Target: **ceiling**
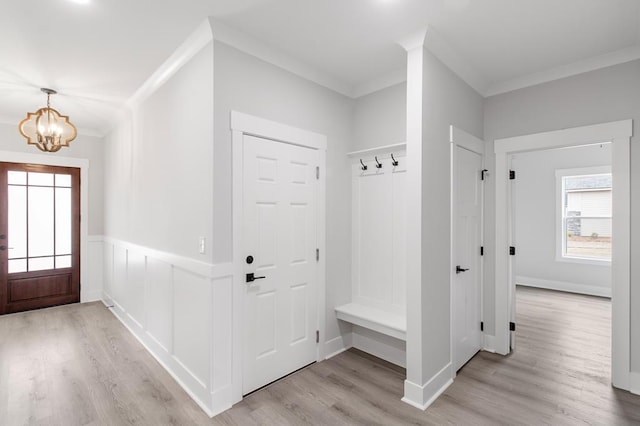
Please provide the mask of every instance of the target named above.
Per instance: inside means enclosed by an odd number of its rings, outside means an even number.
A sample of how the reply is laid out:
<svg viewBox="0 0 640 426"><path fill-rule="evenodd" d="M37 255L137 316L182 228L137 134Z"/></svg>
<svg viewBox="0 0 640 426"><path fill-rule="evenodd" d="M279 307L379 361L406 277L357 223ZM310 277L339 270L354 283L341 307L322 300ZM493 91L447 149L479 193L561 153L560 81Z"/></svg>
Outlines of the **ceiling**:
<svg viewBox="0 0 640 426"><path fill-rule="evenodd" d="M391 82L405 66L405 53L396 42L427 25L457 58L461 74L473 75L474 88L486 95L640 57L640 0L255 0L4 0L0 28L0 121L14 123L46 102L39 87L52 87L61 93L52 99L52 105L70 117L87 134L105 134L115 114L143 83L171 54L205 18L209 16L296 60L353 90L350 95L366 93L362 87L377 87L370 82Z"/></svg>

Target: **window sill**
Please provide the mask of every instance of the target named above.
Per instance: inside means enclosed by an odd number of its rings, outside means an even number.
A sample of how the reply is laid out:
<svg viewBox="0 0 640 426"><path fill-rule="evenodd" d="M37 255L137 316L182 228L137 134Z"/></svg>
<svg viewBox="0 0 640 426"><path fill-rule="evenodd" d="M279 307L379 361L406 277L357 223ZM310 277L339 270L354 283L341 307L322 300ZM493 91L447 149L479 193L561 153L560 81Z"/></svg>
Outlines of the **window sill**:
<svg viewBox="0 0 640 426"><path fill-rule="evenodd" d="M556 256L556 261L559 262L570 263L585 264L589 265L598 266L611 267L611 260L607 260L587 258L573 257Z"/></svg>

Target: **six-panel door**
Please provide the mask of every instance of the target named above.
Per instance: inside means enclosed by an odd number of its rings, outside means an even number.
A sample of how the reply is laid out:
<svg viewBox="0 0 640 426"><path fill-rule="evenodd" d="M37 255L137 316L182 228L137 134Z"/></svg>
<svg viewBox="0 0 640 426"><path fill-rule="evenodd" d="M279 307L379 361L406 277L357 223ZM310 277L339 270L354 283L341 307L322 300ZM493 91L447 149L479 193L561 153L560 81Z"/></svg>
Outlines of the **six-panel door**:
<svg viewBox="0 0 640 426"><path fill-rule="evenodd" d="M298 146L244 135L243 194L244 227L243 234L245 256L253 256L253 263L245 263L245 273L254 273L255 281L245 283L244 324L244 352L243 393L246 394L315 361L317 354L316 334L317 326L317 267L316 254L317 186L316 167L318 163L318 151Z"/></svg>

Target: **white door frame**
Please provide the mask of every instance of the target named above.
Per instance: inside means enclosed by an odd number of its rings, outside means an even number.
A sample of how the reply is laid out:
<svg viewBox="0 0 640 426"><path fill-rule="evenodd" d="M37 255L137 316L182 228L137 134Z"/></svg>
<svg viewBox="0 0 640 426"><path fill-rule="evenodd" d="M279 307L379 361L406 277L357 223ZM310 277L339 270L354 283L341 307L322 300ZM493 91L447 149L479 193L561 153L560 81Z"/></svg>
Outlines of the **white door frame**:
<svg viewBox="0 0 640 426"><path fill-rule="evenodd" d="M244 134L261 138L318 150L320 177L318 181L317 202L317 242L320 253L317 271L317 289L319 342L316 361L324 360L325 320L325 261L326 257L325 240L326 194L326 136L235 111L231 111L232 151L232 203L233 223L232 227L234 280L233 299L232 354L232 380L233 386L232 405L242 400L243 341L244 323L244 289L245 283L244 274L243 227L243 145Z"/></svg>
<svg viewBox="0 0 640 426"><path fill-rule="evenodd" d="M630 203L630 139L632 135L633 119L625 120L495 140L495 181L496 195L495 204L496 224L508 223L508 157L514 153L592 144L606 142L612 142L612 174L614 182L613 197L613 256L611 264L612 281L612 382L614 386L626 390L630 389L630 231L631 224ZM495 351L506 356L509 352L509 327L511 302L508 297L513 286L510 273L512 260L508 253L508 248L511 244L509 228L497 225L495 236L495 331Z"/></svg>
<svg viewBox="0 0 640 426"><path fill-rule="evenodd" d="M80 212L81 216L80 229L80 302L82 303L95 300L92 295L86 292L87 287L91 288L91 285L82 285L88 283L89 279L89 263L88 250L89 240L88 233L89 211L88 205L89 201L89 160L80 158L66 157L54 155L38 154L27 153L11 151L0 151L0 157L2 162L26 164L38 164L52 166L80 168Z"/></svg>
<svg viewBox="0 0 640 426"><path fill-rule="evenodd" d="M450 199L451 207L451 252L450 256L451 262L450 273L450 343L451 365L455 365L454 319L454 307L453 288L456 277L455 271L456 265L456 220L457 216L456 187L457 157L456 148L461 147L477 154L481 155L483 167L485 162L485 142L478 138L452 125L450 127L451 170L450 189L451 195ZM483 318L483 313L484 305L483 301L484 293L484 262L481 257L480 268L480 317ZM484 183L481 187L481 214L480 218L481 240L481 244L484 244ZM484 330L480 333L482 337L481 350L484 346ZM455 378L456 371L451 372Z"/></svg>

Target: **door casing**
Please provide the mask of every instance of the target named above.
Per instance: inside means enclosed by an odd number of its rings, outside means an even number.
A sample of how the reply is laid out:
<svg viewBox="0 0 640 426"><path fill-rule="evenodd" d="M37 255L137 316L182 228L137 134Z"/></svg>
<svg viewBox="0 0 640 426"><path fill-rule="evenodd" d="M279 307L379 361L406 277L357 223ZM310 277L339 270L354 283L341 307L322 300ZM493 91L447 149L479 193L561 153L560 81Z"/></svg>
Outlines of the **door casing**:
<svg viewBox="0 0 640 426"><path fill-rule="evenodd" d="M615 188L613 196L613 256L611 266L612 280L612 383L616 387L638 393L638 387L634 389L630 361L631 337L630 310L631 291L630 270L630 232L631 226L630 199L630 139L633 134L633 119L617 121L495 140L494 144L495 160L495 215L496 223L507 223L509 212L509 191L508 166L509 156L513 153L593 144L605 142L612 142L612 172ZM495 344L495 352L504 355L509 354L509 324L513 312L511 296L515 290L511 272L513 259L508 255L508 247L512 244L510 228L496 226L495 241Z"/></svg>
<svg viewBox="0 0 640 426"><path fill-rule="evenodd" d="M326 250L325 236L326 220L326 136L269 120L236 111L231 111L232 153L232 215L234 283L233 295L232 354L232 404L242 401L243 339L244 274L243 222L243 136L248 135L279 142L310 148L318 151L319 173L317 192L317 243L320 254L317 271L317 288L319 341L316 361L322 361L326 355L325 338Z"/></svg>
<svg viewBox="0 0 640 426"><path fill-rule="evenodd" d="M80 192L80 282L81 289L80 300L81 303L89 302L89 296L84 289L91 288L82 284L88 282L89 272L89 263L88 251L89 237L88 232L89 210L88 206L89 194L89 160L85 159L68 157L26 153L10 151L0 151L0 157L4 162L28 164L39 164L53 166L80 168L80 179L81 183Z"/></svg>

